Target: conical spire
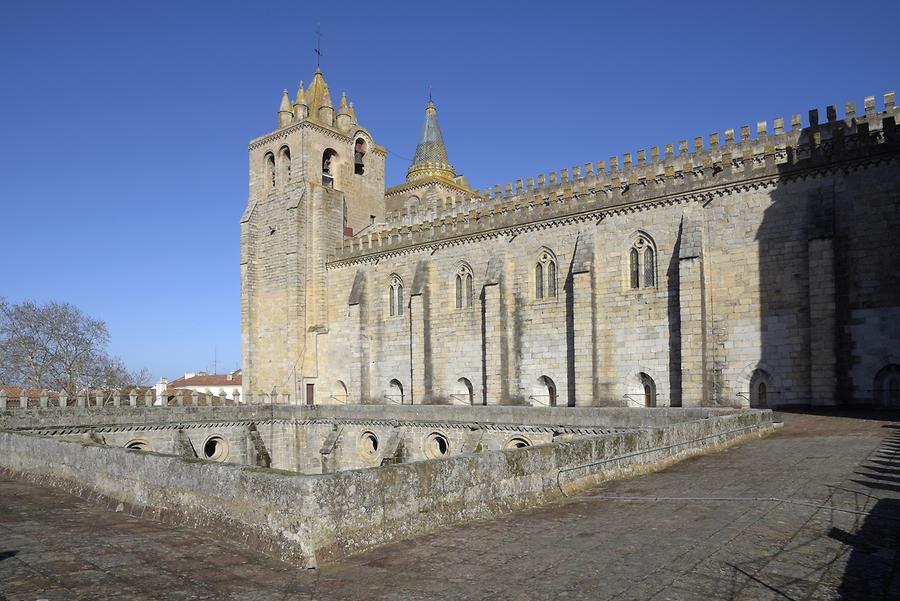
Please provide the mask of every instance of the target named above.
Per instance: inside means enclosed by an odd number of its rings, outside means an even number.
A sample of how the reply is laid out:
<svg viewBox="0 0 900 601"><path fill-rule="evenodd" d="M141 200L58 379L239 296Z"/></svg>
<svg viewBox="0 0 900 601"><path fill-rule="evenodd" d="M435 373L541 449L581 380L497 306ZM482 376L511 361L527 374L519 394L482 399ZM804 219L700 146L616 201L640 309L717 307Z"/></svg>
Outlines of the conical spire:
<svg viewBox="0 0 900 601"><path fill-rule="evenodd" d="M347 101L346 94L342 92L342 95L338 112L336 119L336 124L339 129L344 130L348 130L351 125L351 118Z"/></svg>
<svg viewBox="0 0 900 601"><path fill-rule="evenodd" d="M304 82L301 80L298 87L294 104L298 105L302 104L305 105L307 104L306 97L304 89Z"/></svg>
<svg viewBox="0 0 900 601"><path fill-rule="evenodd" d="M407 175L407 181L432 177L439 177L452 180L456 175L449 161L437 117L435 104L430 98L425 111L425 119L419 142L416 148L413 160Z"/></svg>
<svg viewBox="0 0 900 601"><path fill-rule="evenodd" d="M284 127L290 124L293 118L293 114L288 92L285 88L283 92L278 114L278 128Z"/></svg>
<svg viewBox="0 0 900 601"><path fill-rule="evenodd" d="M329 88L326 83L324 86L324 92L323 99L320 106L333 108L332 100L331 100Z"/></svg>
<svg viewBox="0 0 900 601"><path fill-rule="evenodd" d="M314 76L309 86L306 91L305 95L309 108L309 114L313 116L317 115L319 107L322 106L322 100L326 93L326 85L321 70L317 68Z"/></svg>
<svg viewBox="0 0 900 601"><path fill-rule="evenodd" d="M302 79L299 84L293 107L294 116L297 121L304 119L308 116L308 105L305 97L304 84Z"/></svg>

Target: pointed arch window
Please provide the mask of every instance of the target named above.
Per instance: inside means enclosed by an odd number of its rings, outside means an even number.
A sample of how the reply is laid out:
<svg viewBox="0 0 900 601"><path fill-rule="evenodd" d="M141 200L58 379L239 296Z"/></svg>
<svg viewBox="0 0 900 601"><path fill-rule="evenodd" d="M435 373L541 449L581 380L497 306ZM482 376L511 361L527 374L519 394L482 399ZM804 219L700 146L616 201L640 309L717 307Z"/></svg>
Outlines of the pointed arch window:
<svg viewBox="0 0 900 601"><path fill-rule="evenodd" d="M354 147L354 173L357 175L363 175L365 172L364 158L367 150L366 141L361 137L356 139Z"/></svg>
<svg viewBox="0 0 900 601"><path fill-rule="evenodd" d="M327 187L334 187L334 182L335 166L338 156L337 152L333 148L328 148L323 152L322 161L322 184Z"/></svg>
<svg viewBox="0 0 900 601"><path fill-rule="evenodd" d="M556 257L548 250L543 250L540 254L535 266L535 299L556 298L558 293L557 276L558 271Z"/></svg>
<svg viewBox="0 0 900 601"><path fill-rule="evenodd" d="M655 272L654 274L655 261L654 252L652 248L648 246L644 251L644 286L653 286L655 282Z"/></svg>
<svg viewBox="0 0 900 601"><path fill-rule="evenodd" d="M548 291L548 297L556 297L557 295L556 285L557 281L556 272L556 263L552 261L547 263L548 269L547 285Z"/></svg>
<svg viewBox="0 0 900 601"><path fill-rule="evenodd" d="M289 148L290 147L284 146L279 150L279 176L283 185L291 180L291 156Z"/></svg>
<svg viewBox="0 0 900 601"><path fill-rule="evenodd" d="M466 265L460 265L457 270L455 276L456 304L457 309L467 307L471 307L474 303L474 292L473 277L471 269Z"/></svg>
<svg viewBox="0 0 900 601"><path fill-rule="evenodd" d="M389 302L390 316L399 316L403 314L403 283L399 276L393 275L391 278L389 289Z"/></svg>
<svg viewBox="0 0 900 601"><path fill-rule="evenodd" d="M635 289L647 287L654 287L656 283L656 250L651 240L646 236L639 234L633 238L630 250L628 252L628 279L630 288Z"/></svg>
<svg viewBox="0 0 900 601"><path fill-rule="evenodd" d="M276 183L276 171L274 154L270 152L266 154L264 159L265 165L265 181L269 187L275 187Z"/></svg>
<svg viewBox="0 0 900 601"><path fill-rule="evenodd" d="M630 282L631 288L639 288L640 284L639 251L635 248L630 249Z"/></svg>

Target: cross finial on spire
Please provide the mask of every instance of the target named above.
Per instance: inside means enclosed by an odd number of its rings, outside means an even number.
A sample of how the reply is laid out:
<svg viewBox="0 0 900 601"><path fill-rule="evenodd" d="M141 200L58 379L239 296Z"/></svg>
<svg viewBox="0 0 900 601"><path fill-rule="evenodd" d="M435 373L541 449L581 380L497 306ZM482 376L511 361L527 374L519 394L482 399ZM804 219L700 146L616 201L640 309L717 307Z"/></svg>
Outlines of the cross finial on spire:
<svg viewBox="0 0 900 601"><path fill-rule="evenodd" d="M320 45L321 47L321 37L320 26L317 22L316 34L317 38L317 45L315 49L315 53L317 54L317 68L321 67L320 66L320 60L322 55Z"/></svg>

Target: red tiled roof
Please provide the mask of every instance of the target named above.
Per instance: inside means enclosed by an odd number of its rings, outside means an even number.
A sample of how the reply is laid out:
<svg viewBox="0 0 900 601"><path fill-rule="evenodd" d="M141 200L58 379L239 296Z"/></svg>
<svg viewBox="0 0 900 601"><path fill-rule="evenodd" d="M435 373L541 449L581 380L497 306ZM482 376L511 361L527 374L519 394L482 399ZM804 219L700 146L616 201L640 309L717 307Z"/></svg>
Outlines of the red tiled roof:
<svg viewBox="0 0 900 601"><path fill-rule="evenodd" d="M6 385L0 385L0 390L4 391L8 399L19 399L23 390L24 390L28 399L31 400L39 400L42 392L41 389ZM48 398L57 399L59 395L59 392L48 390Z"/></svg>
<svg viewBox="0 0 900 601"><path fill-rule="evenodd" d="M194 386L198 387L205 386L241 386L242 382L242 377L239 369L238 371L228 374L199 374L188 378L182 377L169 382L169 386L177 387Z"/></svg>

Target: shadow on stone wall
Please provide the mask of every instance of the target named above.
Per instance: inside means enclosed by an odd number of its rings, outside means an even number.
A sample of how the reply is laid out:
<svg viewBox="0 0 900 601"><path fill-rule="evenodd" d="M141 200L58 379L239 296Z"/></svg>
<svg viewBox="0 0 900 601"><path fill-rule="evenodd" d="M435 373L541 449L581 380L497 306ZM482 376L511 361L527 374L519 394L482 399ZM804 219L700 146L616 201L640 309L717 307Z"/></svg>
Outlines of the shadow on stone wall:
<svg viewBox="0 0 900 601"><path fill-rule="evenodd" d="M867 125L852 116L840 121L829 106L828 123L818 124L818 111L810 111L809 126L801 131L797 147L787 147L785 161L776 169L782 178L772 191L755 236L758 246L760 333L760 362L746 366L732 394L756 407L787 405L838 405L853 402L870 402L871 398L853 398L852 366L858 353L890 353L892 349L864 348L866 340L851 336L852 310L900 307L900 286L889 284L900 280L900 237L895 236L900 224L897 187L888 183L894 175L885 159L898 152L893 118L884 119L884 132L871 133ZM872 388L867 381L856 385L862 391ZM714 378L724 378L723 369L716 369ZM725 382L715 381L715 390L722 390ZM883 143L875 143L878 135L883 135ZM723 335L713 327L714 338ZM719 399L724 404L736 399Z"/></svg>
<svg viewBox="0 0 900 601"><path fill-rule="evenodd" d="M683 224L679 223L676 240L666 272L668 290L667 309L667 318L670 341L679 340L681 330L680 307L679 259ZM669 344L669 362L668 366L670 379L670 405L674 407L682 406L681 344Z"/></svg>

